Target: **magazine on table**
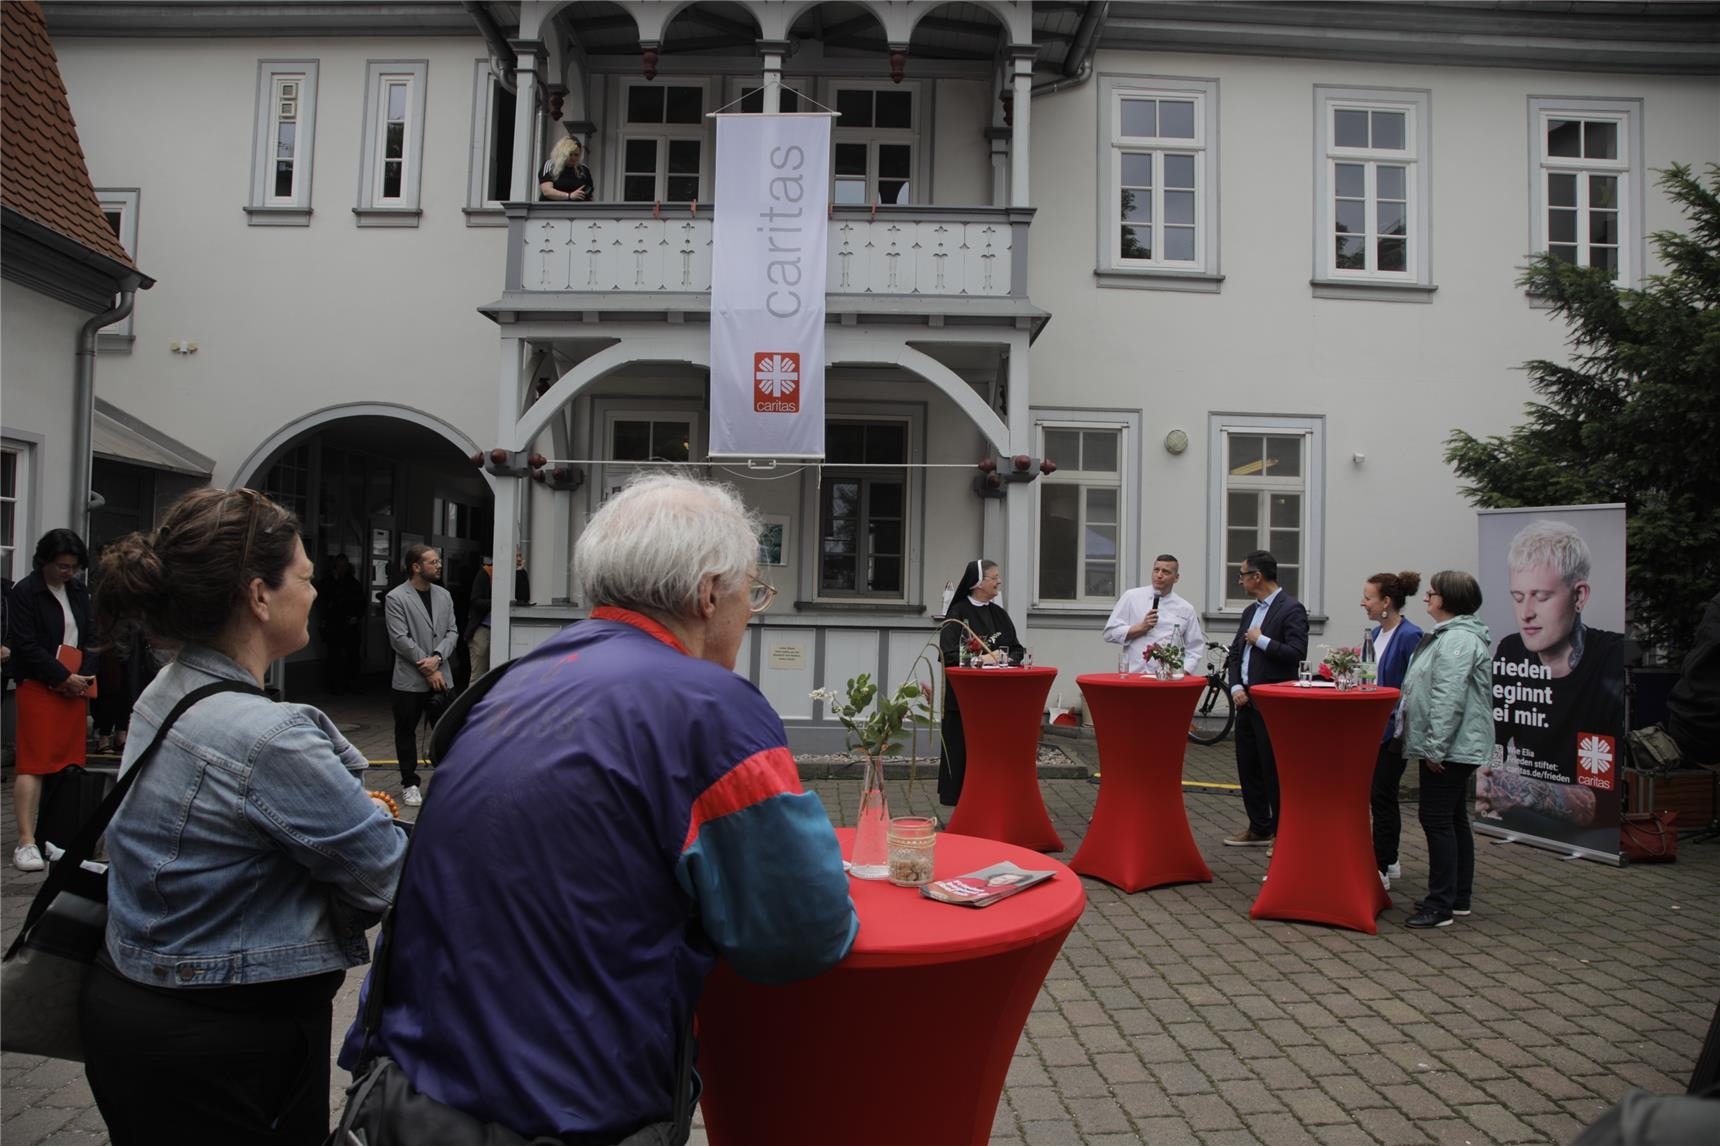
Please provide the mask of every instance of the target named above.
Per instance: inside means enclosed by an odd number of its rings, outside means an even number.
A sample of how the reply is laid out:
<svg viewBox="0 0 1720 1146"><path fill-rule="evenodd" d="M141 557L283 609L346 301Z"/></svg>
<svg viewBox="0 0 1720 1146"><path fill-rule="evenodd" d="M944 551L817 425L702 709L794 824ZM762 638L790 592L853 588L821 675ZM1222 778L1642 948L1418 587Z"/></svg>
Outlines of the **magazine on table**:
<svg viewBox="0 0 1720 1146"><path fill-rule="evenodd" d="M931 883L921 888L922 895L942 902L971 907L984 907L1051 878L1055 872L1048 870L1028 870L1006 860L964 875Z"/></svg>

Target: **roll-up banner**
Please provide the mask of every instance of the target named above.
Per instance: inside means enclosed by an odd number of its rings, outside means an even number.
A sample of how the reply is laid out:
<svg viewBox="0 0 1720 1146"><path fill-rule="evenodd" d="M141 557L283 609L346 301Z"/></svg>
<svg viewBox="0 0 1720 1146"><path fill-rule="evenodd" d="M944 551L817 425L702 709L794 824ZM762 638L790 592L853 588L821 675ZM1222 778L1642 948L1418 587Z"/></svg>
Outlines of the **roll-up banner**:
<svg viewBox="0 0 1720 1146"><path fill-rule="evenodd" d="M1617 864L1626 727L1624 651L1626 519L1623 505L1480 510L1478 517L1482 618L1493 638L1494 764L1478 770L1474 827L1484 832Z"/></svg>
<svg viewBox="0 0 1720 1146"><path fill-rule="evenodd" d="M716 205L713 234L711 316L711 456L820 457L824 455L825 308L831 115L821 114L717 114Z"/></svg>

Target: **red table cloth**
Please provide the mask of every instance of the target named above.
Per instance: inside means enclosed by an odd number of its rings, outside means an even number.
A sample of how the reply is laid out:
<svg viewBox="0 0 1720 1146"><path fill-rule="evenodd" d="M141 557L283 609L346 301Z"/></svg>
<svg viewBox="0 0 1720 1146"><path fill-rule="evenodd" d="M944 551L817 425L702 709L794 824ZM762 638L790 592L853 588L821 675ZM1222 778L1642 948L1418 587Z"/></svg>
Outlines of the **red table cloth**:
<svg viewBox="0 0 1720 1146"><path fill-rule="evenodd" d="M1098 878L1129 892L1175 883L1211 882L1212 876L1195 843L1187 821L1181 781L1190 718L1207 682L1201 675L1168 682L1145 676L1108 673L1077 677L1096 734L1101 766L1101 785L1092 821L1082 844L1070 865L1079 874Z"/></svg>
<svg viewBox="0 0 1720 1146"><path fill-rule="evenodd" d="M1378 877L1370 828L1370 789L1381 736L1400 694L1398 689L1351 690L1278 684L1251 687L1249 695L1265 722L1276 760L1280 795L1278 830L1268 876L1251 910L1251 917L1309 921L1377 933L1376 916L1392 904Z"/></svg>
<svg viewBox="0 0 1720 1146"><path fill-rule="evenodd" d="M943 904L883 881L849 880L861 926L853 950L843 962L823 976L784 986L753 985L719 962L708 981L697 1019L705 1128L711 1146L881 1146L908 1142L954 1146L986 1146L1011 1058L1039 987L1087 901L1079 877L1058 861L1000 842L944 833L937 839L933 874L948 879L1006 860L1031 870L1054 870L1054 878L982 909ZM838 830L845 856L851 851L853 831Z"/></svg>
<svg viewBox="0 0 1720 1146"><path fill-rule="evenodd" d="M1058 670L1048 667L981 669L945 668L948 686L956 690L966 742L966 771L960 800L947 825L951 832L1003 841L1042 852L1062 850L1063 844L1049 818L1038 786L1037 753L1045 701Z"/></svg>

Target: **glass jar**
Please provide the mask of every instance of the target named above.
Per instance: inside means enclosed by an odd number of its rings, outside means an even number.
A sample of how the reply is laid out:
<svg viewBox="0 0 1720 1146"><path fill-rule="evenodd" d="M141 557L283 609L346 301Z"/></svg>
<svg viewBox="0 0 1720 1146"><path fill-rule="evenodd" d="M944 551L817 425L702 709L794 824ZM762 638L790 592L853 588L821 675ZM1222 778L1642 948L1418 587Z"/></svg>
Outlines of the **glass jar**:
<svg viewBox="0 0 1720 1146"><path fill-rule="evenodd" d="M888 879L894 885L908 887L918 887L932 882L934 858L936 821L932 817L914 816L901 816L890 820L888 840Z"/></svg>

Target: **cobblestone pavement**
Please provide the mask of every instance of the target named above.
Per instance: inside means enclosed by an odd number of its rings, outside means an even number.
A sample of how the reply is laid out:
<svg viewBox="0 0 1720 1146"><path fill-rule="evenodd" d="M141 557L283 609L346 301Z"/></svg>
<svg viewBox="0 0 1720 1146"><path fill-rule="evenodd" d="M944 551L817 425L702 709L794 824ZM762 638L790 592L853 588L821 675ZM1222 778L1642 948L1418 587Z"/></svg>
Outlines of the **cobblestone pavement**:
<svg viewBox="0 0 1720 1146"><path fill-rule="evenodd" d="M1401 926L1407 904L1425 890L1426 853L1412 807L1407 807L1403 871L1377 937L1317 926L1249 920L1248 911L1266 864L1264 849L1225 848L1218 841L1243 824L1234 792L1189 787L1186 798L1194 834L1214 874L1214 882L1127 894L1087 879L1088 907L1058 958L1027 1022L993 1126L992 1146L1356 1143L1564 1143L1629 1088L1682 1092L1720 991L1720 842L1684 847L1675 865L1618 869L1478 837L1475 914L1437 932L1410 932ZM78 1065L6 1053L0 1060L0 1139L8 1146L97 1146L108 1141ZM1098 789L1057 766L1041 787L1069 859L1081 841ZM385 694L324 705L373 759L393 757ZM858 784L819 763L806 780L840 824L851 820ZM22 875L7 865L0 881L0 921L11 938L41 877ZM1185 775L1192 781L1234 781L1229 742L1210 749L1190 747ZM890 784L893 811L931 805L935 786L922 778L912 794L900 779ZM355 1010L357 971L337 999L336 1037ZM1056 740L1071 764L1093 763L1092 742ZM5 855L14 843L8 776L5 788ZM371 784L397 791L392 768L372 771Z"/></svg>

